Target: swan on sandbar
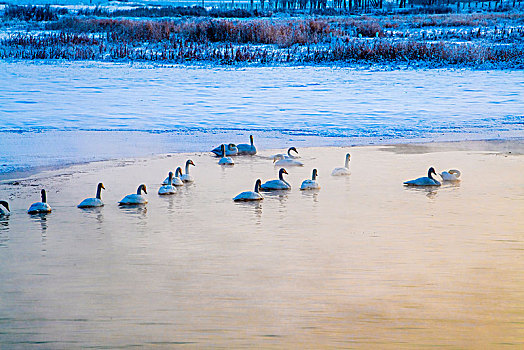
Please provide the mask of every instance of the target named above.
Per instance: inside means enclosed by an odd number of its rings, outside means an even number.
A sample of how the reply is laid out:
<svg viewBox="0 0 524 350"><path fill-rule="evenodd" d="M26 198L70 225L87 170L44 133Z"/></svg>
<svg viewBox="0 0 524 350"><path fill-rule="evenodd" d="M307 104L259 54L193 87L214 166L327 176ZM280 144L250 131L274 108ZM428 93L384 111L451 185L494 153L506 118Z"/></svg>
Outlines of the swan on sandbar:
<svg viewBox="0 0 524 350"><path fill-rule="evenodd" d="M262 200L264 199L262 195L259 192L261 184L261 180L257 179L255 186L254 191L246 191L241 193L232 199L235 201L257 201Z"/></svg>
<svg viewBox="0 0 524 350"><path fill-rule="evenodd" d="M210 152L214 153L214 154L219 157L222 156L222 146L227 146L226 151L226 156L235 156L238 154L238 150L236 145L232 143L231 143L227 145L225 144L223 144L217 147Z"/></svg>
<svg viewBox="0 0 524 350"><path fill-rule="evenodd" d="M173 181L173 173L171 172L169 172L168 177L168 182L167 184L160 187L158 191L158 194L161 195L171 195L176 193L177 192L176 188L172 185Z"/></svg>
<svg viewBox="0 0 524 350"><path fill-rule="evenodd" d="M80 208L84 208L101 207L105 205L101 199L101 190L105 188L103 184L104 183L99 183L97 186L96 198L88 198L83 200L77 207Z"/></svg>
<svg viewBox="0 0 524 350"><path fill-rule="evenodd" d="M349 170L350 154L348 153L345 158L345 166L343 167L338 167L333 170L331 174L333 176L346 176L351 174Z"/></svg>
<svg viewBox="0 0 524 350"><path fill-rule="evenodd" d="M459 177L461 176L461 172L459 170L455 169L452 169L448 171L443 171L440 175L443 180L443 181L447 181L454 182L460 181Z"/></svg>
<svg viewBox="0 0 524 350"><path fill-rule="evenodd" d="M317 190L321 188L319 184L316 180L316 179L318 175L317 169L313 169L312 175L312 179L307 179L303 181L301 185L300 190Z"/></svg>
<svg viewBox="0 0 524 350"><path fill-rule="evenodd" d="M147 204L148 202L146 198L142 195L142 190L146 195L147 193L146 186L142 183L138 188L136 194L131 194L124 197L119 203L119 205L140 205Z"/></svg>
<svg viewBox="0 0 524 350"><path fill-rule="evenodd" d="M291 159L298 158L300 157L291 154L291 151L295 152L297 154L299 153L295 147L290 147L287 152L287 154L279 153L281 154L276 154L270 157L271 159L272 157L273 161L276 161L289 158Z"/></svg>
<svg viewBox="0 0 524 350"><path fill-rule="evenodd" d="M189 174L189 165L191 165L195 166L195 165L191 159L190 159L186 161L185 168L185 174L181 175L180 178L184 183L190 183L194 182L194 178L190 175Z"/></svg>
<svg viewBox="0 0 524 350"><path fill-rule="evenodd" d="M250 135L250 144L239 144L237 145L238 155L255 155L257 152L256 148L254 145L253 135Z"/></svg>
<svg viewBox="0 0 524 350"><path fill-rule="evenodd" d="M283 175L284 174L288 174L286 170L282 167L279 171L279 179L277 180L271 180L266 182L262 185L261 185L260 189L264 191L283 190L290 190L291 186L288 182L284 180Z"/></svg>
<svg viewBox="0 0 524 350"><path fill-rule="evenodd" d="M436 175L435 169L431 166L428 171L428 173L427 177L421 177L414 180L412 180L404 182L405 185L412 186L439 186L442 184L441 183L432 177L432 173Z"/></svg>
<svg viewBox="0 0 524 350"><path fill-rule="evenodd" d="M222 157L217 164L227 166L234 165L234 162L232 158L230 157L226 157L225 145L221 145L222 155Z"/></svg>
<svg viewBox="0 0 524 350"><path fill-rule="evenodd" d="M46 213L50 213L52 210L50 206L47 202L46 192L44 188L41 191L41 202L37 202L32 204L28 210L28 213L31 214Z"/></svg>
<svg viewBox="0 0 524 350"><path fill-rule="evenodd" d="M5 216L10 216L10 212L9 205L7 201L0 201L0 217Z"/></svg>

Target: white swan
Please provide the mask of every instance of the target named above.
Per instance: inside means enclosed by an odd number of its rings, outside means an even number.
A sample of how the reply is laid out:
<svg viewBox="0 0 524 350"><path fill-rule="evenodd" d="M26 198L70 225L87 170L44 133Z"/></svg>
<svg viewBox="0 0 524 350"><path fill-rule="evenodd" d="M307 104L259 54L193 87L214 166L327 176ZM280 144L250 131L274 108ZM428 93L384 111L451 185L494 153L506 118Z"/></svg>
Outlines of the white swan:
<svg viewBox="0 0 524 350"><path fill-rule="evenodd" d="M412 186L439 186L442 184L431 176L433 174L437 175L433 167L429 167L428 173L427 177L421 177L414 180L412 180L404 182L405 185Z"/></svg>
<svg viewBox="0 0 524 350"><path fill-rule="evenodd" d="M6 201L0 201L0 217L4 216L8 216L10 215L10 211L8 202Z"/></svg>
<svg viewBox="0 0 524 350"><path fill-rule="evenodd" d="M183 186L184 184L180 177L182 176L182 171L181 167L178 167L175 172L175 177L173 177L172 181L172 185L175 186ZM169 183L169 175L162 183L162 185L168 185Z"/></svg>
<svg viewBox="0 0 524 350"><path fill-rule="evenodd" d="M257 152L255 145L254 147L253 135L250 135L250 144L238 144L237 147L238 151L238 155L255 155Z"/></svg>
<svg viewBox="0 0 524 350"><path fill-rule="evenodd" d="M232 158L230 157L226 157L226 154L225 145L221 145L222 154L222 158L219 160L218 164L220 165L229 166L234 165L234 162Z"/></svg>
<svg viewBox="0 0 524 350"><path fill-rule="evenodd" d="M285 167L294 166L303 166L304 164L298 160L287 157L285 157L285 158L277 160L276 163L274 160L274 165L277 166L287 166Z"/></svg>
<svg viewBox="0 0 524 350"><path fill-rule="evenodd" d="M176 188L172 185L173 181L173 173L171 172L169 172L168 177L168 182L167 184L160 187L158 191L158 194L161 195L171 195L176 193L177 192Z"/></svg>
<svg viewBox="0 0 524 350"><path fill-rule="evenodd" d="M101 190L105 188L103 184L104 183L99 183L97 186L96 198L88 198L83 200L77 207L80 208L84 208L101 207L105 205L101 199Z"/></svg>
<svg viewBox="0 0 524 350"><path fill-rule="evenodd" d="M214 154L219 157L222 156L222 151L221 147L223 146L227 146L226 151L226 156L236 156L238 153L238 149L236 145L231 143L227 145L223 144L217 147L210 152L214 153Z"/></svg>
<svg viewBox="0 0 524 350"><path fill-rule="evenodd" d="M261 185L260 189L264 191L283 190L290 190L291 186L288 182L284 180L283 175L284 174L288 174L286 170L282 167L279 171L279 179L277 180L271 180L266 182L262 185Z"/></svg>
<svg viewBox="0 0 524 350"><path fill-rule="evenodd" d="M282 154L282 153L274 155L269 158L271 158L275 161L276 161L288 158L295 159L293 158L298 158L300 157L291 154L291 151L293 151L297 154L299 153L295 147L290 147L287 152L287 154Z"/></svg>
<svg viewBox="0 0 524 350"><path fill-rule="evenodd" d="M300 190L317 190L321 188L319 184L316 180L317 176L318 176L317 169L313 169L312 175L312 179L307 179L303 181L301 185Z"/></svg>
<svg viewBox="0 0 524 350"><path fill-rule="evenodd" d="M181 175L180 178L184 183L190 183L194 182L194 178L190 175L189 174L189 165L191 165L195 166L195 165L192 160L191 161L190 159L186 161L185 170L185 174Z"/></svg>
<svg viewBox="0 0 524 350"><path fill-rule="evenodd" d="M232 199L235 201L255 201L264 200L263 196L259 193L259 191L261 184L261 180L257 179L255 186L254 191L246 191L241 193Z"/></svg>
<svg viewBox="0 0 524 350"><path fill-rule="evenodd" d="M37 202L32 204L29 209L28 212L30 214L46 213L50 213L52 210L47 201L46 193L45 189L41 189L41 202Z"/></svg>
<svg viewBox="0 0 524 350"><path fill-rule="evenodd" d="M333 170L331 174L333 176L346 176L351 174L349 170L350 154L348 153L345 158L345 166L343 167L338 167Z"/></svg>
<svg viewBox="0 0 524 350"><path fill-rule="evenodd" d="M443 171L440 175L444 182L445 181L456 182L460 181L459 177L461 176L461 172L460 171L455 169L452 169L448 171Z"/></svg>
<svg viewBox="0 0 524 350"><path fill-rule="evenodd" d="M146 195L147 193L146 186L142 183L138 188L136 194L131 194L124 197L119 203L119 205L140 205L147 204L148 202L146 198L141 194L142 190Z"/></svg>

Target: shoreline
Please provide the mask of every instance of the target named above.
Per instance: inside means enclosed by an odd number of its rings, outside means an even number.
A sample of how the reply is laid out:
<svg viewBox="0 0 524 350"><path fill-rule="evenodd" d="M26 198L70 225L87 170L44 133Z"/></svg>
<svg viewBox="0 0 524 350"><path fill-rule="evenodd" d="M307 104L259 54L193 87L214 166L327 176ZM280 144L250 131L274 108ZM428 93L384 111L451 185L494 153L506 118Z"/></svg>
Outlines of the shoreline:
<svg viewBox="0 0 524 350"><path fill-rule="evenodd" d="M402 154L418 154L457 151L486 152L502 154L506 156L518 156L524 154L524 136L511 139L487 139L438 141L430 140L423 142L418 141L393 143L389 141L364 144L355 143L339 145L309 145L297 147L301 149L311 149L318 148L325 149L348 148L377 148L381 150ZM214 158L210 151L177 151L173 152L154 154L142 156L102 159L91 161L76 162L55 166L44 166L26 170L0 174L0 185L18 185L25 182L63 176L65 174L71 174L73 169L85 167L90 168L96 168L118 164L130 164L138 162L164 159L172 157L189 156L209 156ZM255 157L264 157L257 154L261 152L279 153L287 148L268 148L257 148L258 152ZM241 159L248 156L238 156L234 159ZM290 141L288 146L297 145Z"/></svg>

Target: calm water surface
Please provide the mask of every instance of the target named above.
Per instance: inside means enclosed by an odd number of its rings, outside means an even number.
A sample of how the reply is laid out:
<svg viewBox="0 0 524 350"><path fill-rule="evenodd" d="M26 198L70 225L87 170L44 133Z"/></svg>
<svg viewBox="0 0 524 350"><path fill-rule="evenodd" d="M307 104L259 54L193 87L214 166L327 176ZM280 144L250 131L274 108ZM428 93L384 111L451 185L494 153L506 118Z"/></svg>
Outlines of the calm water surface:
<svg viewBox="0 0 524 350"><path fill-rule="evenodd" d="M289 169L290 193L268 194L261 204L234 204L230 198L253 187L255 178L274 179L278 170L264 157L237 158L234 168L223 169L209 155L193 154L195 184L181 189L177 195L162 199L156 192L167 171L184 162L187 155L81 165L63 171L46 173L38 178L0 186L0 198L10 198L13 215L0 223L0 348L24 348L30 347L59 349L152 347L169 348L183 343L190 347L335 348L522 348L524 344L524 215L524 157L482 152L448 152L424 153L352 147L351 177L331 178L330 169L342 165L347 148L318 148L300 149L305 168ZM458 167L463 173L463 182L433 190L404 189L402 181L424 175L429 164L440 169ZM116 204L125 194L133 193L141 182L147 184L149 204L141 208L119 208ZM99 210L85 211L75 207L84 197L93 196L97 182L103 181L108 189L102 194L107 206ZM30 203L37 200L40 187L48 188L48 200L55 211L47 216L30 216L25 213ZM298 191L301 180L308 178L313 167L318 168L322 190L313 194Z"/></svg>
<svg viewBox="0 0 524 350"><path fill-rule="evenodd" d="M81 162L175 152L208 151L210 146L226 139L236 143L245 142L251 132L255 135L258 146L262 148L284 147L291 141L306 146L333 146L393 142L448 140L524 137L524 71L414 70L376 71L346 68L312 67L261 67L233 68L138 65L93 62L53 63L0 62L0 114L0 175L37 167L52 167Z"/></svg>

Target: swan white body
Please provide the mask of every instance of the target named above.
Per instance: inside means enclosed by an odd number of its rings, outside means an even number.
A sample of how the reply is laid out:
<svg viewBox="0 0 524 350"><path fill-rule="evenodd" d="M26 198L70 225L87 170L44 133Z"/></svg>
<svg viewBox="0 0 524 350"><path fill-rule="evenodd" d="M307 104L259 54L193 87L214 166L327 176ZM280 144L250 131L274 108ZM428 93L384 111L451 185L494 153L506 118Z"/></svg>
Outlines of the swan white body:
<svg viewBox="0 0 524 350"><path fill-rule="evenodd" d="M459 177L461 176L461 172L460 171L455 169L452 169L448 171L444 171L439 175L442 177L443 181L449 181L453 182L460 181Z"/></svg>
<svg viewBox="0 0 524 350"><path fill-rule="evenodd" d="M47 202L46 197L46 193L44 189L42 189L41 192L41 198L42 198L41 202L37 202L32 204L28 210L28 213L31 214L46 213L50 213L52 210L48 203Z"/></svg>
<svg viewBox="0 0 524 350"><path fill-rule="evenodd" d="M0 217L5 216L3 217L10 216L10 212L8 203L5 201L0 201Z"/></svg>
<svg viewBox="0 0 524 350"><path fill-rule="evenodd" d="M442 184L431 176L433 175L431 174L436 174L434 169L432 166L428 171L428 176L426 177L422 177L404 182L405 185L412 186L439 186Z"/></svg>
<svg viewBox="0 0 524 350"><path fill-rule="evenodd" d="M317 190L321 188L319 184L316 180L317 176L318 176L317 172L317 168L313 170L312 179L307 179L303 181L301 185L300 190Z"/></svg>
<svg viewBox="0 0 524 350"><path fill-rule="evenodd" d="M227 166L234 165L234 162L232 158L226 156L225 145L221 145L222 154L222 158L219 160L218 164Z"/></svg>
<svg viewBox="0 0 524 350"><path fill-rule="evenodd" d="M289 158L294 159L300 157L291 154L291 151L293 151L298 154L298 152L295 147L290 147L287 152L287 154L279 153L281 154L276 154L270 157L271 158L275 161L281 160Z"/></svg>
<svg viewBox="0 0 524 350"><path fill-rule="evenodd" d="M257 201L262 200L264 199L262 195L259 192L261 181L259 178L256 182L254 191L246 191L241 193L232 199L235 201Z"/></svg>
<svg viewBox="0 0 524 350"><path fill-rule="evenodd" d="M238 153L238 149L236 145L234 144L229 144L227 145L223 144L210 151L213 153L217 156L222 156L222 149L221 151L222 146L226 147L226 156L236 156Z"/></svg>
<svg viewBox="0 0 524 350"><path fill-rule="evenodd" d="M167 184L160 187L159 191L158 189L158 194L161 195L170 195L175 194L177 190L176 189L172 184L173 182L173 173L171 172L169 172Z"/></svg>
<svg viewBox="0 0 524 350"><path fill-rule="evenodd" d="M254 145L253 137L254 136L250 135L250 144L238 144L237 147L238 151L238 155L255 155L257 152L256 148Z"/></svg>
<svg viewBox="0 0 524 350"><path fill-rule="evenodd" d="M194 182L194 178L189 174L189 165L191 165L195 166L195 165L192 160L187 160L186 163L185 167L185 171L186 173L180 176L180 179L185 183L190 183Z"/></svg>
<svg viewBox="0 0 524 350"><path fill-rule="evenodd" d="M77 207L80 208L84 208L101 207L105 205L101 199L101 190L105 188L103 184L99 183L97 187L97 191L96 196L95 198L88 198L83 200Z"/></svg>
<svg viewBox="0 0 524 350"><path fill-rule="evenodd" d="M288 174L286 170L282 167L279 172L279 179L277 180L271 180L266 182L262 185L261 185L260 189L264 191L283 190L290 190L291 186L288 182L283 179L283 174Z"/></svg>
<svg viewBox="0 0 524 350"><path fill-rule="evenodd" d="M304 164L298 160L287 157L286 158L276 161L274 165L277 166L287 166L285 167L294 166L303 166Z"/></svg>
<svg viewBox="0 0 524 350"><path fill-rule="evenodd" d="M145 185L140 185L137 190L137 194L131 194L124 197L119 203L121 205L140 205L147 204L148 202L146 198L141 194L142 190L147 194L146 188Z"/></svg>
<svg viewBox="0 0 524 350"><path fill-rule="evenodd" d="M171 195L176 193L177 192L176 188L172 185L164 185L160 187L158 193L160 195Z"/></svg>
<svg viewBox="0 0 524 350"><path fill-rule="evenodd" d="M333 170L331 174L333 176L347 176L351 174L349 170L349 168L350 154L346 154L345 162L345 166L343 167L338 167L334 169Z"/></svg>
<svg viewBox="0 0 524 350"><path fill-rule="evenodd" d="M172 181L172 185L175 186L184 186L184 184L180 177L182 176L182 172L180 167L178 167L175 172L175 177L173 177ZM169 176L163 181L162 185L168 185L169 177Z"/></svg>

